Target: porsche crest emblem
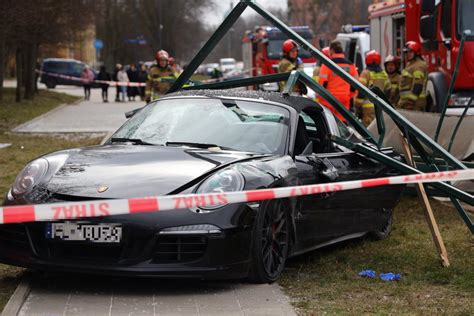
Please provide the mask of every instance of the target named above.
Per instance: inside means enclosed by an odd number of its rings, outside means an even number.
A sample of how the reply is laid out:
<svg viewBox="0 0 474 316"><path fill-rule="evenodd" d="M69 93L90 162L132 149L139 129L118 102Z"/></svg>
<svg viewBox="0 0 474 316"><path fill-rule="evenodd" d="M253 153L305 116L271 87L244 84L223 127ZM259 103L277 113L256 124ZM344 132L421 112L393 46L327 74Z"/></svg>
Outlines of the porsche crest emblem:
<svg viewBox="0 0 474 316"><path fill-rule="evenodd" d="M98 193L102 193L108 190L109 187L107 186L100 186L97 190Z"/></svg>

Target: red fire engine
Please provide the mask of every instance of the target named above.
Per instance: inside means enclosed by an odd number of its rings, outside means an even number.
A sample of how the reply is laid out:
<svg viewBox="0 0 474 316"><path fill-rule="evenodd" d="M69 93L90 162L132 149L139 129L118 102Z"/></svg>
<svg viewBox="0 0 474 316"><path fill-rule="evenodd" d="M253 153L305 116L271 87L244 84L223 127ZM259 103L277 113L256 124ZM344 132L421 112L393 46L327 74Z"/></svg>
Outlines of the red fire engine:
<svg viewBox="0 0 474 316"><path fill-rule="evenodd" d="M427 91L429 95L428 100L431 111L441 111L446 96L448 92L448 86L454 71L455 63L460 47L461 34L465 32L467 36L462 54L459 71L449 103L448 114L460 112L474 96L474 0L390 0L373 4L369 7L371 40L371 48L379 51L383 58L390 54L402 57L401 51L406 41L419 41L423 47L422 53L425 60L428 64L430 73L428 79ZM469 113L474 114L474 106Z"/></svg>
<svg viewBox="0 0 474 316"><path fill-rule="evenodd" d="M247 31L243 39L243 53L244 69L252 69L252 76L272 74L277 72L278 64L282 57L282 43L289 38L278 29L274 27L264 26L258 26L253 32ZM316 60L308 51L300 48L299 56L303 61L306 68L314 68ZM296 26L291 28L308 41L312 42L314 38L312 31L306 26Z"/></svg>

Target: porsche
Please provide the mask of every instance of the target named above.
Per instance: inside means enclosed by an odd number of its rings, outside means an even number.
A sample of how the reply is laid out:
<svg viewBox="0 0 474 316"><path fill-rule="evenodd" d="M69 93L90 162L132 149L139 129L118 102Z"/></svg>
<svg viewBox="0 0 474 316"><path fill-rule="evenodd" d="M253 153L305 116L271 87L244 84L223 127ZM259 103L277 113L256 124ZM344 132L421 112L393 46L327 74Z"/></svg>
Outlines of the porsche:
<svg viewBox="0 0 474 316"><path fill-rule="evenodd" d="M20 172L5 199L4 205L17 205L200 193L227 192L353 180L399 175L399 171L334 143L330 136L336 136L355 142L367 142L364 138L335 117L329 110L310 99L271 92L216 90L174 92L136 111L103 145L59 151L35 159ZM0 225L0 262L36 270L143 276L248 279L254 282L267 283L279 279L288 258L333 243L366 235L379 239L387 237L392 226L392 211L399 201L404 186L377 187L310 195L290 198L198 208L183 208L171 211L140 213L118 216L89 217L81 220L61 221ZM389 149L383 149L393 158L400 159L399 155Z"/></svg>

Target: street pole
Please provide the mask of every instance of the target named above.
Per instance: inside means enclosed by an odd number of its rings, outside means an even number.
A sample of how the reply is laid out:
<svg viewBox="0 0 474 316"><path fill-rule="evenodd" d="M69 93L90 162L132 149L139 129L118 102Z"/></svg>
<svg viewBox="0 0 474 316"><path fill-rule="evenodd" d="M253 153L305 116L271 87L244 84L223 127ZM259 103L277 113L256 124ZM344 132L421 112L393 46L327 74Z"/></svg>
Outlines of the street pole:
<svg viewBox="0 0 474 316"><path fill-rule="evenodd" d="M232 41L232 34L233 36L232 28L231 28L229 33L228 34L228 50L227 57L231 57L232 51L231 43ZM231 12L233 8L233 1L231 1L230 4L230 8L229 12Z"/></svg>

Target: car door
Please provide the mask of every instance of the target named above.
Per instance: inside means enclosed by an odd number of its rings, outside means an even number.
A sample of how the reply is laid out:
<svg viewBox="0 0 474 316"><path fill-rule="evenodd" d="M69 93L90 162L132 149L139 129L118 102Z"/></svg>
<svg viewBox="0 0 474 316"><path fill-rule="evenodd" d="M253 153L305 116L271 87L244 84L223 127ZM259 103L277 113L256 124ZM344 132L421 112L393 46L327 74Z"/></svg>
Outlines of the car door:
<svg viewBox="0 0 474 316"><path fill-rule="evenodd" d="M296 217L298 230L297 235L299 242L303 242L306 247L311 247L312 244L319 243L335 238L344 233L344 228L353 219L346 217L351 213L344 212L344 208L338 203L341 192L335 193L327 193L308 195L302 196L298 198L298 213ZM320 119L301 113L299 120L296 134L295 147L295 163L298 171L298 181L299 185L306 185L338 181L337 173L331 165L332 156L327 152L329 159L325 158L326 153L318 153L325 146L321 146L321 140L327 132L326 128ZM309 142L313 143L312 150L307 150Z"/></svg>

